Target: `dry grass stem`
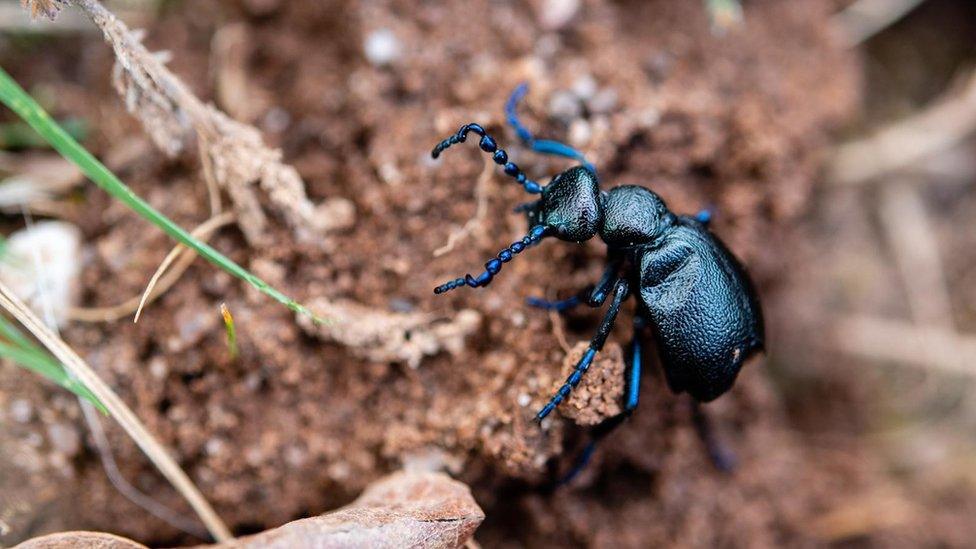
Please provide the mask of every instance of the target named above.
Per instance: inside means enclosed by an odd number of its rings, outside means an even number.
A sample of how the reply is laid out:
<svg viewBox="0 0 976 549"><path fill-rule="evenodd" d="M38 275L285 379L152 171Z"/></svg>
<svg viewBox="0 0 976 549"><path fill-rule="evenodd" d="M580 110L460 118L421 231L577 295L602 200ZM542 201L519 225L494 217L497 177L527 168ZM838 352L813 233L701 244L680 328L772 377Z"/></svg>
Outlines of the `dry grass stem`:
<svg viewBox="0 0 976 549"><path fill-rule="evenodd" d="M836 185L857 185L870 182L888 173L907 168L932 155L946 150L976 130L976 70L968 76L960 90L916 114L889 126L864 139L845 144L835 150L827 164L827 180Z"/></svg>
<svg viewBox="0 0 976 549"><path fill-rule="evenodd" d="M879 318L851 316L837 318L830 325L834 327L833 337L827 340L829 345L834 345L842 352L871 360L888 362L970 376L976 376L976 364L973 359L976 355L976 337L964 335L935 327L919 326L909 322Z"/></svg>
<svg viewBox="0 0 976 549"><path fill-rule="evenodd" d="M86 322L110 322L118 320L136 312L162 295L176 283L197 257L195 253L181 245L177 245L171 250L153 276L147 289L142 296L135 296L118 305L106 307L78 308L69 309L68 319ZM205 242L217 230L233 222L232 213L226 212L206 221L191 232L193 236ZM175 254L175 263L172 269L166 270L173 261L167 262Z"/></svg>
<svg viewBox="0 0 976 549"><path fill-rule="evenodd" d="M900 182L884 187L880 197L880 217L888 237L889 244L895 252L895 257L908 298L915 322L921 325L928 325L947 330L953 330L951 299L939 251L940 247L917 188L909 182Z"/></svg>
<svg viewBox="0 0 976 549"><path fill-rule="evenodd" d="M193 251L178 243L168 254L152 276L140 300L136 310L133 322L137 323L144 307L148 301L159 280L174 261L182 254L196 255ZM191 232L195 238L206 239L216 230L233 222L234 218L231 213L225 212L209 219Z"/></svg>
<svg viewBox="0 0 976 549"><path fill-rule="evenodd" d="M457 244L467 238L481 227L488 212L488 188L495 165L490 158L486 158L485 166L478 179L475 192L476 202L476 214L460 228L449 234L447 243L433 252L433 257L439 257L452 251Z"/></svg>
<svg viewBox="0 0 976 549"><path fill-rule="evenodd" d="M87 387L106 407L113 417L167 479L188 502L214 537L219 541L231 538L230 532L194 484L121 399L63 340L55 334L11 292L7 286L0 281L0 306L12 315L46 347L64 366L67 370Z"/></svg>
<svg viewBox="0 0 976 549"><path fill-rule="evenodd" d="M168 55L151 53L141 44L141 34L132 31L96 0L67 0L82 9L102 31L107 42L113 48L116 58L113 80L129 111L139 118L155 144L168 155L174 156L183 152L194 138L199 140L203 156L202 161L222 190L227 192L233 203L241 228L250 243L263 242L268 221L259 199L256 187L265 193L272 207L281 214L300 238L309 239L322 234L334 226L306 196L303 182L294 168L282 162L282 152L265 145L259 132L253 127L236 121L198 99L165 65Z"/></svg>

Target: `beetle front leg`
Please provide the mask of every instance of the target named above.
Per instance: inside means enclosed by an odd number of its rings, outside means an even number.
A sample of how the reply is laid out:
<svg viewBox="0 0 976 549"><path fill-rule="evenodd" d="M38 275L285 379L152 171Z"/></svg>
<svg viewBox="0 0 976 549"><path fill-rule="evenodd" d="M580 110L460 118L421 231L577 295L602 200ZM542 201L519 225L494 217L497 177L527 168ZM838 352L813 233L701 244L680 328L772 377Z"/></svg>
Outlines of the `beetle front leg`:
<svg viewBox="0 0 976 549"><path fill-rule="evenodd" d="M623 412L605 420L591 430L590 435L591 440L577 458L572 468L555 483L556 486L561 486L572 481L588 464L601 440L611 433L627 419L637 407L639 400L639 394L643 360L642 344L641 340L646 322L641 316L635 316L633 338L629 346L629 362L626 375L624 408Z"/></svg>
<svg viewBox="0 0 976 549"><path fill-rule="evenodd" d="M530 306L546 310L554 310L560 312L572 309L584 303L595 308L602 306L606 300L619 272L622 261L622 256L615 256L610 259L600 280L595 285L587 286L576 295L566 299L553 301L535 297L528 297L526 303Z"/></svg>
<svg viewBox="0 0 976 549"><path fill-rule="evenodd" d="M591 364L596 354L602 349L613 326L621 305L629 295L629 285L625 279L618 279L614 287L613 299L596 334L592 339L587 350L576 365L573 372L552 398L536 415L536 420L540 421L550 414L569 394L579 383Z"/></svg>

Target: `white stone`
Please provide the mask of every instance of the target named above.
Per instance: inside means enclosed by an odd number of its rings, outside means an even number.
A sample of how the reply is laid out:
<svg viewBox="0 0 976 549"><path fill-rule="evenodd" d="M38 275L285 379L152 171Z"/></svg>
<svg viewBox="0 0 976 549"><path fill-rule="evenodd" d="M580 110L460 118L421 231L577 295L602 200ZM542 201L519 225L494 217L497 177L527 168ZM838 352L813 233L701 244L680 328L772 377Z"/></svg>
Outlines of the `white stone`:
<svg viewBox="0 0 976 549"><path fill-rule="evenodd" d="M7 247L0 261L0 279L39 316L46 321L53 322L59 327L66 321L68 310L76 304L78 296L78 278L81 267L81 233L75 226L62 221L43 221L14 233L7 239Z"/></svg>
<svg viewBox="0 0 976 549"><path fill-rule="evenodd" d="M572 91L582 100L586 101L592 98L596 93L598 89L597 83L593 76L589 74L584 74L577 77L572 84Z"/></svg>
<svg viewBox="0 0 976 549"><path fill-rule="evenodd" d="M580 0L543 0L542 4L538 12L539 23L544 28L548 30L556 30L561 28L568 24L577 14L581 6Z"/></svg>
<svg viewBox="0 0 976 549"><path fill-rule="evenodd" d="M380 66L387 65L393 62L400 56L401 44L399 40L391 30L387 29L378 29L371 32L366 36L363 46L365 56L370 63L376 66Z"/></svg>
<svg viewBox="0 0 976 549"><path fill-rule="evenodd" d="M33 408L30 402L25 399L18 399L11 402L9 409L10 417L15 421L19 423L25 423L29 422L33 414Z"/></svg>
<svg viewBox="0 0 976 549"><path fill-rule="evenodd" d="M561 120L568 122L579 117L582 113L582 106L576 95L567 91L557 91L552 96L549 103L549 110L551 115Z"/></svg>
<svg viewBox="0 0 976 549"><path fill-rule="evenodd" d="M56 423L48 426L48 438L53 448L59 453L67 457L73 457L78 453L81 447L81 441L79 433L73 426L63 423Z"/></svg>

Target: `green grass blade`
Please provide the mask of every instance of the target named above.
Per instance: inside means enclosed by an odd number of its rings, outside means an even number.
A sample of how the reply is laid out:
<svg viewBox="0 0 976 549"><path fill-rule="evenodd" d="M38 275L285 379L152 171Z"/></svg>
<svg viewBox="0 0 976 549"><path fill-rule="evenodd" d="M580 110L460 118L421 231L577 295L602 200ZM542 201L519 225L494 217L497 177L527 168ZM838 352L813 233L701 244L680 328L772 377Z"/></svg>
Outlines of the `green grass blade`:
<svg viewBox="0 0 976 549"><path fill-rule="evenodd" d="M0 124L0 149L6 150L15 149L39 148L50 147L49 143L32 128L28 124L21 122ZM59 124L67 133L76 139L84 139L87 129L84 121L77 119L66 119Z"/></svg>
<svg viewBox="0 0 976 549"><path fill-rule="evenodd" d="M90 180L182 244L190 248L215 265L229 273L249 283L255 288L296 312L307 316L320 323L324 321L302 305L284 294L205 243L198 240L139 197L53 120L47 112L0 67L0 100L32 127L63 156L77 165Z"/></svg>
<svg viewBox="0 0 976 549"><path fill-rule="evenodd" d="M0 340L0 357L9 359L17 365L43 376L64 388L89 401L101 412L107 415L108 411L105 407L91 391L81 383L70 377L61 364L51 355L32 342L7 319L0 315L0 333L6 341Z"/></svg>

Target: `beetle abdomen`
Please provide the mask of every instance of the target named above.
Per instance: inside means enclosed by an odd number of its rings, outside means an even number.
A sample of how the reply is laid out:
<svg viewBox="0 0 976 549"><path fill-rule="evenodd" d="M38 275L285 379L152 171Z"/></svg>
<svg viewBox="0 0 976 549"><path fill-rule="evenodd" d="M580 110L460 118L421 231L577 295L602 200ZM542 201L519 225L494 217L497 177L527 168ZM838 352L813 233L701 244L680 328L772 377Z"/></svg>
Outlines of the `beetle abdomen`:
<svg viewBox="0 0 976 549"><path fill-rule="evenodd" d="M699 401L710 401L724 393L732 386L744 361L762 348L764 339L762 314L752 284L744 270L724 245L693 219L682 216L677 227L666 235L659 245L641 251L638 260L640 267L640 295L643 312L653 324L658 350L669 386L675 392L686 391Z"/></svg>

